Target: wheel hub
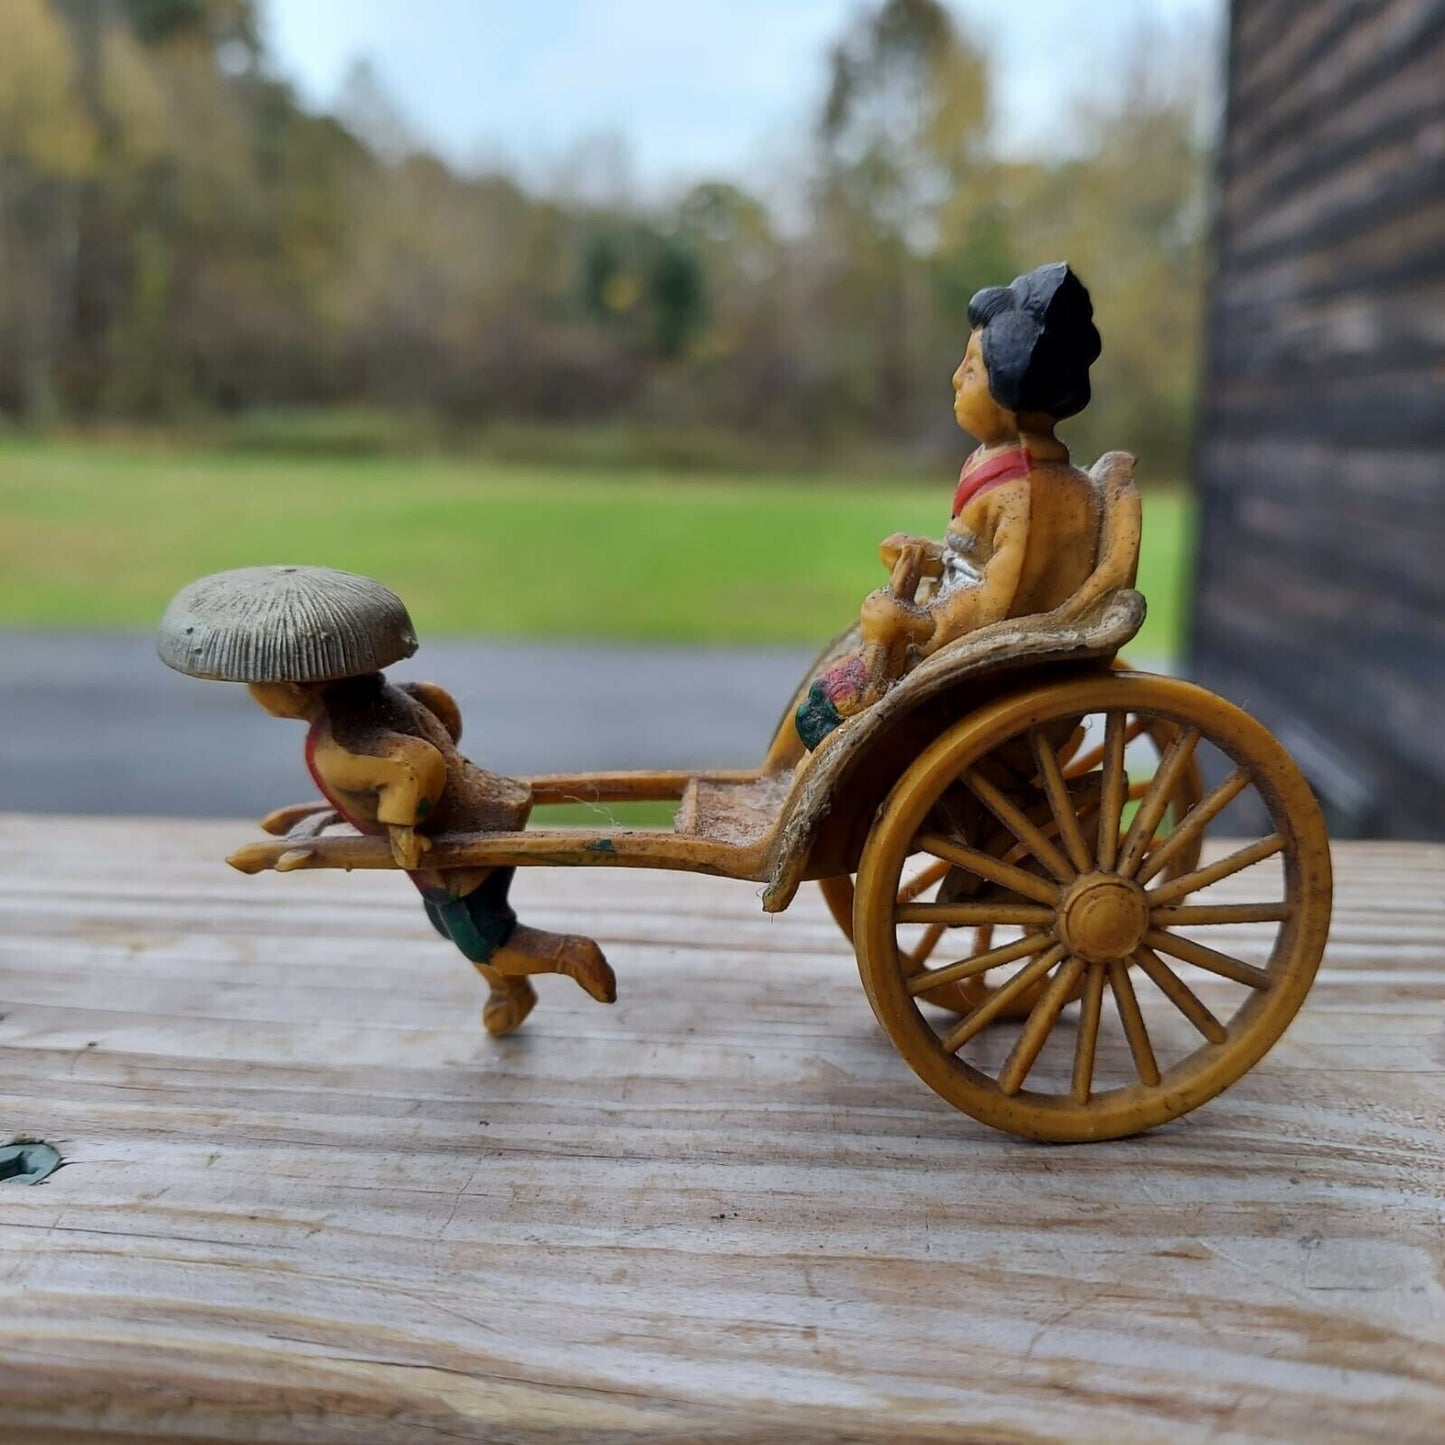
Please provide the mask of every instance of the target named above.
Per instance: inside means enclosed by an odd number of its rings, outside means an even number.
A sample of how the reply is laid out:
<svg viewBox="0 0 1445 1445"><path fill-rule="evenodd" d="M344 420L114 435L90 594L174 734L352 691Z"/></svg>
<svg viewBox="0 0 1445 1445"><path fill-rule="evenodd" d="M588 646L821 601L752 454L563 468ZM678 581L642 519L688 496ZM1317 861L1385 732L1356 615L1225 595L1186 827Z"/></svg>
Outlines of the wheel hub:
<svg viewBox="0 0 1445 1445"><path fill-rule="evenodd" d="M1149 924L1149 910L1143 890L1132 881L1113 874L1094 873L1080 876L1065 894L1058 916L1059 937L1074 955L1090 962L1106 962L1111 959L1126 958L1138 947Z"/></svg>

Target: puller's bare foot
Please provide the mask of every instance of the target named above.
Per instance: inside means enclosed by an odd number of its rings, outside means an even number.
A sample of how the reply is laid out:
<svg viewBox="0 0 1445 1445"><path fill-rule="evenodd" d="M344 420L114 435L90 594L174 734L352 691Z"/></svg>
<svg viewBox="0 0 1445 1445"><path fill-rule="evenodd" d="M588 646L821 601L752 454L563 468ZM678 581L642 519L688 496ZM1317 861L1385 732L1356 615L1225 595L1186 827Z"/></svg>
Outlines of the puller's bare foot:
<svg viewBox="0 0 1445 1445"><path fill-rule="evenodd" d="M616 979L600 948L592 939L577 935L561 935L519 924L510 935L505 946L494 954L490 962L491 966L508 975L556 972L571 978L593 999L606 1003L616 1002Z"/></svg>
<svg viewBox="0 0 1445 1445"><path fill-rule="evenodd" d="M609 1004L616 1002L617 990L615 974L596 942L584 936L567 936L559 961L559 972L573 979L595 1000Z"/></svg>
<svg viewBox="0 0 1445 1445"><path fill-rule="evenodd" d="M492 1037L502 1037L515 1032L525 1020L537 1002L537 994L526 978L500 978L491 982L491 993L483 1009L482 1018L485 1029Z"/></svg>

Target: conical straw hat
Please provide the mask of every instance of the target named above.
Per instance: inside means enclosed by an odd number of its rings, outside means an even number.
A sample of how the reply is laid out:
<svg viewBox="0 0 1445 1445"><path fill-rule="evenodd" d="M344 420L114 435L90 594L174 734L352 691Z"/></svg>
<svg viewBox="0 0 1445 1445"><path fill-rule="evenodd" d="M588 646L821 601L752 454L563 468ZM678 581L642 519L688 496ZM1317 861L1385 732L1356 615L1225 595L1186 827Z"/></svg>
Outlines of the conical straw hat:
<svg viewBox="0 0 1445 1445"><path fill-rule="evenodd" d="M197 677L251 683L324 681L372 673L415 653L418 643L405 606L393 591L368 578L324 567L267 566L233 570L204 576L182 589L167 607L158 631L157 652L163 662L177 670Z"/></svg>

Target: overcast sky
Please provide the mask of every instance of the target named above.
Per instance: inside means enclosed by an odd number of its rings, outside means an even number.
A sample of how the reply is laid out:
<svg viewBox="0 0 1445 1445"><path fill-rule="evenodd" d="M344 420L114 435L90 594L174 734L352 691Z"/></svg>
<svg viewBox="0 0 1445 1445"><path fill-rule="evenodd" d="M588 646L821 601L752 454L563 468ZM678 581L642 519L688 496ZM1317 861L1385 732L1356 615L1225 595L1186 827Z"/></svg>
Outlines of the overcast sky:
<svg viewBox="0 0 1445 1445"><path fill-rule="evenodd" d="M742 179L771 170L802 146L823 90L825 51L860 8L856 0L265 0L268 45L275 64L314 106L329 107L354 61L368 59L420 139L461 164L502 160L534 178L543 177L580 141L613 136L623 141L638 186L653 191L705 175ZM1011 150L1066 144L1068 101L1084 88L1108 83L1111 55L1145 28L1169 42L1218 27L1225 0L951 0L951 8L994 57L996 135Z"/></svg>

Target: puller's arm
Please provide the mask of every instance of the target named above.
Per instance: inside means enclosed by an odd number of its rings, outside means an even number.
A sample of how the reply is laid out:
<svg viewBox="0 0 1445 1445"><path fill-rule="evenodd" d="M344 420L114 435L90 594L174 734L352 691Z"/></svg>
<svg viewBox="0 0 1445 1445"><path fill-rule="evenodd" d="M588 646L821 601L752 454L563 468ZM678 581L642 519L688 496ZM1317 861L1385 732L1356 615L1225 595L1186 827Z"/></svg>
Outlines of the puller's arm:
<svg viewBox="0 0 1445 1445"><path fill-rule="evenodd" d="M410 872L420 867L422 854L431 846L428 838L416 832L442 795L447 779L446 763L440 751L425 740L389 732L379 739L376 752L359 753L344 748L328 735L319 740L314 753L314 764L330 790L343 795L340 800L344 805L347 794L375 798L374 820L386 827L395 863Z"/></svg>

